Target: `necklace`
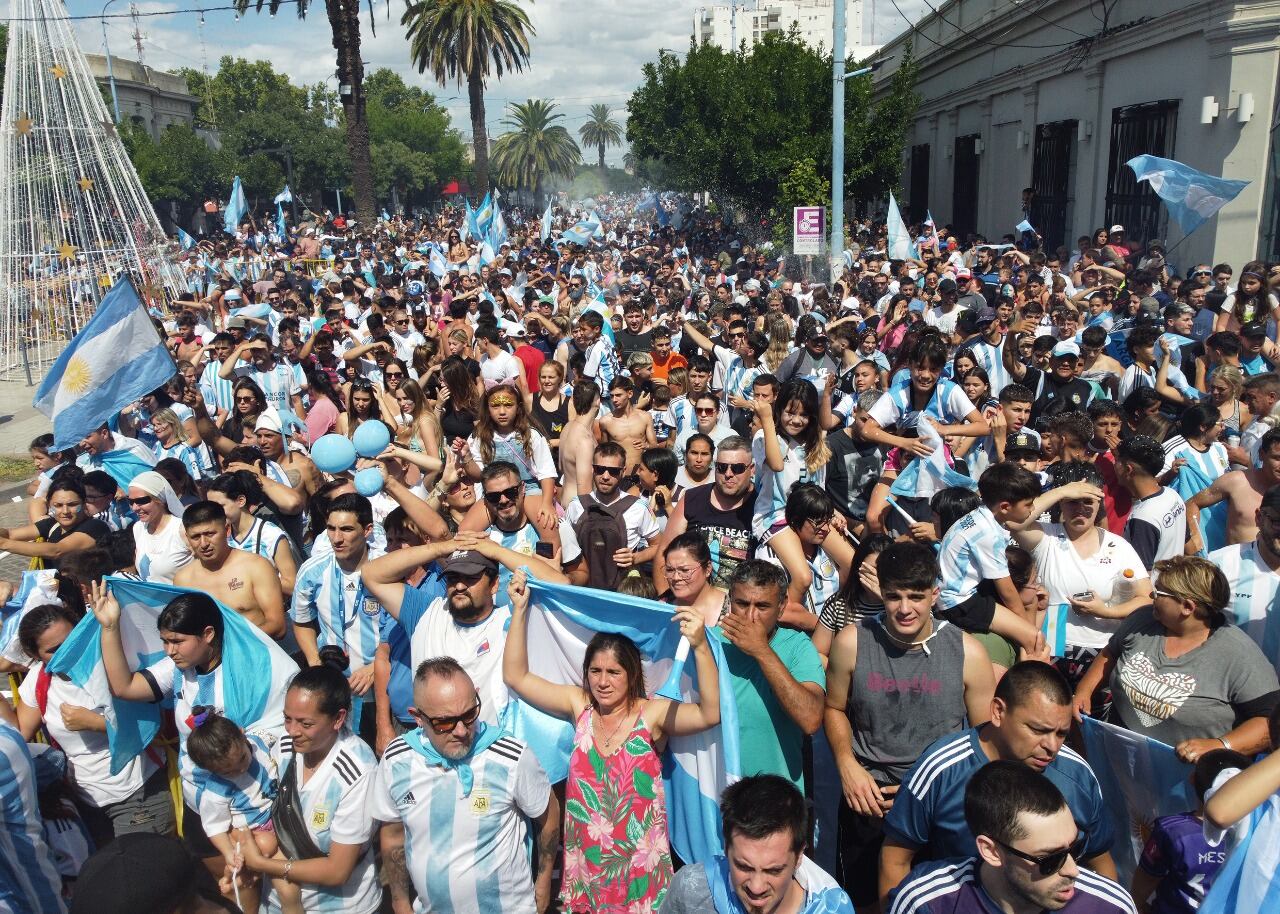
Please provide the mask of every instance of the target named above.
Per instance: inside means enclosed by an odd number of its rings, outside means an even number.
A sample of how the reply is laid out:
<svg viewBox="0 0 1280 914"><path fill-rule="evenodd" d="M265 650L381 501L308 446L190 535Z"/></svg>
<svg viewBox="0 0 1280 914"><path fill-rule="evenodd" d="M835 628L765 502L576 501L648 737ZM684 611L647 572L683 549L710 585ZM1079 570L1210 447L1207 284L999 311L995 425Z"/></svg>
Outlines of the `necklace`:
<svg viewBox="0 0 1280 914"><path fill-rule="evenodd" d="M622 725L626 720L629 715L630 702L628 702L623 712L620 716L618 721L611 732L602 740L602 744L607 753ZM593 717L593 733L595 728Z"/></svg>

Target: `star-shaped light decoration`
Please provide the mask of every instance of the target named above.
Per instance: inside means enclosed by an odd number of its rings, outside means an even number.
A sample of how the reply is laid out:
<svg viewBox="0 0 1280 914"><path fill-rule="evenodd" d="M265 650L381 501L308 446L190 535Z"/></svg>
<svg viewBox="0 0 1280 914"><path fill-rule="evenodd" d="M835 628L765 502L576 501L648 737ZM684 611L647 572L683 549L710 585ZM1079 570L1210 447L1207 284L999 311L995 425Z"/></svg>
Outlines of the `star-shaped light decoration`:
<svg viewBox="0 0 1280 914"><path fill-rule="evenodd" d="M24 114L14 121L14 128L18 136L23 136L28 135L31 131L34 123L28 114Z"/></svg>
<svg viewBox="0 0 1280 914"><path fill-rule="evenodd" d="M59 256L61 260L70 261L74 260L79 249L73 245L68 241L64 241L58 249Z"/></svg>
<svg viewBox="0 0 1280 914"><path fill-rule="evenodd" d="M89 192L94 186L94 180L87 177L81 177L77 182L78 185L83 192Z"/></svg>
<svg viewBox="0 0 1280 914"><path fill-rule="evenodd" d="M54 64L50 69L50 73L57 79L62 79L67 75L67 71L59 64Z"/></svg>

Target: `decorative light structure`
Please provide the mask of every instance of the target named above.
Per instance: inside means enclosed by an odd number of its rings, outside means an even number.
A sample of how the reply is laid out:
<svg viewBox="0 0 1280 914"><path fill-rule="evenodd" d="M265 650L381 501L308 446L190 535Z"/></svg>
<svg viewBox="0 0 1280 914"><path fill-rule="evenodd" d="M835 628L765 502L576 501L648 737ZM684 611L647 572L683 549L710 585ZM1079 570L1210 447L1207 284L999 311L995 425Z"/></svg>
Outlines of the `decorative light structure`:
<svg viewBox="0 0 1280 914"><path fill-rule="evenodd" d="M0 377L19 377L25 372L36 378L86 322L120 273L129 272L148 305L160 307L185 287L174 261L177 245L167 239L125 149L103 97L76 40L63 0L11 0L3 104L0 108Z"/></svg>

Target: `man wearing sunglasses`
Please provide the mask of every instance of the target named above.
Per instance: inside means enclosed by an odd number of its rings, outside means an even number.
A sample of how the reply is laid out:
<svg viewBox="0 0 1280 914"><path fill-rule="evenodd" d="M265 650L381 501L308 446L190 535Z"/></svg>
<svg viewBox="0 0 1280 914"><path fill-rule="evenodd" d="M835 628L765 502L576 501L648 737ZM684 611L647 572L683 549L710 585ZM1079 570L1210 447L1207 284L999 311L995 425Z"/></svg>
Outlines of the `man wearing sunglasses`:
<svg viewBox="0 0 1280 914"><path fill-rule="evenodd" d="M596 447L592 456L592 490L579 496L568 508L560 532L563 550L562 561L572 583L614 590L618 580L632 568L651 561L657 553L657 545L660 529L645 500L621 492L626 456L624 448L615 442L604 442Z"/></svg>
<svg viewBox="0 0 1280 914"><path fill-rule="evenodd" d="M1063 795L1054 784L1015 762L994 761L976 773L965 789L963 800L965 822L976 838L976 852L967 859L937 862L918 869L894 894L888 914L924 914L994 910L1018 914L1062 911L1077 914L1131 914L1136 910L1128 892L1111 879L1088 870L1080 858L1090 837L1087 831L1082 834Z"/></svg>
<svg viewBox="0 0 1280 914"><path fill-rule="evenodd" d="M1086 836L1079 863L1111 879L1117 874L1110 853L1113 833L1097 779L1085 760L1064 744L1071 727L1073 694L1065 678L1053 666L1037 661L1023 661L1012 666L996 685L989 722L935 740L907 772L885 816L885 839L880 858L880 892L884 901L906 876L922 851L935 860L976 856L980 846L968 821L965 788L989 762L1011 762L1043 777L1060 791L1077 826Z"/></svg>
<svg viewBox="0 0 1280 914"><path fill-rule="evenodd" d="M385 824L381 840L382 853L399 879L411 878L422 909L433 911L495 911L531 914L549 909L552 869L559 843L560 811L548 779L529 747L484 718L482 694L456 659L445 655L422 661L415 674L411 715L420 726L389 743L369 786L370 813ZM524 840L531 824L537 837L532 869ZM408 855L415 859L412 867L406 866Z"/></svg>

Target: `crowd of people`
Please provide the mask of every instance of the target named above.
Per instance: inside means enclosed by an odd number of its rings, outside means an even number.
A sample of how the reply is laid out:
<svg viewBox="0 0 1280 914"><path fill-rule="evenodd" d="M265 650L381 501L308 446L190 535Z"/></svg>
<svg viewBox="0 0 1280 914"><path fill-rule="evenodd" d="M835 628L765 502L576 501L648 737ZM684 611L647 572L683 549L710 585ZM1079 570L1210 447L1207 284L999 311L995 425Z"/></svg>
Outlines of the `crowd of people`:
<svg viewBox="0 0 1280 914"><path fill-rule="evenodd" d="M508 240L493 249L461 208L364 225L321 219L270 243L251 227L190 252L191 290L153 317L175 356L176 375L62 452L37 438L28 525L0 530L0 548L51 572L43 599L27 599L1 662L19 685L0 709L0 911L538 912L1006 912L1192 912L1203 898L1250 812L1280 786L1274 758L1249 767L1280 740L1280 579L1279 264L1171 264L1160 241L1136 243L1117 224L1050 251L1032 234L995 241L923 226L909 259L888 259L883 222L855 222L843 277L818 285L722 217L687 205L616 197L579 212L566 205L550 234L536 215L507 211ZM543 679L530 657L531 578L668 603L697 675L697 700L679 703L649 690L641 651L626 634L596 633L574 683ZM1191 766L1202 806L1157 821L1135 875L1118 883L1112 820L1077 727L1088 716L1168 744ZM742 776L720 796L723 854L685 861L673 849L663 756L669 737L723 739L720 676L730 679ZM132 760L112 757L107 706L46 665L87 616L100 628L101 669L114 698L173 708L163 739ZM224 713L228 690L263 673L223 653L227 610L258 627L297 660L278 733L248 733ZM156 623L166 654L140 669L130 665L111 576L181 587ZM566 778L556 784L505 713L516 698L573 727ZM330 472L317 444L329 436L391 442L347 471Z"/></svg>

